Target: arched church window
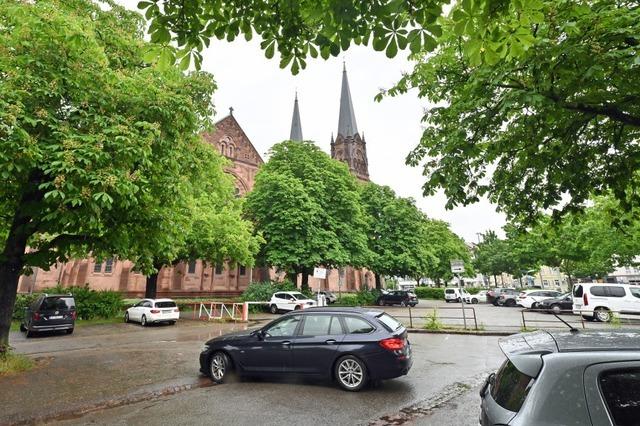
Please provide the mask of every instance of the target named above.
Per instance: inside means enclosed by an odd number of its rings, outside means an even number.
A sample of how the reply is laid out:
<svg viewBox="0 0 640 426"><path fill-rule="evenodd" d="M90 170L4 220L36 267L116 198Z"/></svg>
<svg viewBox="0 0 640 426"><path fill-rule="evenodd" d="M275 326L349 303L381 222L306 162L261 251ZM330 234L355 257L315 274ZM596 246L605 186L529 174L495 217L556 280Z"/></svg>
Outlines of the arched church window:
<svg viewBox="0 0 640 426"><path fill-rule="evenodd" d="M235 187L235 197L238 198L241 196L241 189L237 187Z"/></svg>
<svg viewBox="0 0 640 426"><path fill-rule="evenodd" d="M233 145L229 145L228 150L228 156L232 158L234 157L234 153L235 149Z"/></svg>
<svg viewBox="0 0 640 426"><path fill-rule="evenodd" d="M223 156L226 155L226 144L224 143L220 143L220 152Z"/></svg>

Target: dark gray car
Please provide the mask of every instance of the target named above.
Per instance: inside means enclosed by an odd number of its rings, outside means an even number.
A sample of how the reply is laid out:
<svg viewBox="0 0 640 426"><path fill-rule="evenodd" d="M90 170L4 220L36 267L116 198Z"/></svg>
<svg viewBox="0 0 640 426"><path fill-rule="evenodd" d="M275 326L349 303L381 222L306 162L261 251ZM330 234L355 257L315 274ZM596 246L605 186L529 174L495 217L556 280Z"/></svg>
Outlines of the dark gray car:
<svg viewBox="0 0 640 426"><path fill-rule="evenodd" d="M68 334L74 333L73 332L77 315L76 310L75 300L73 296L69 294L65 295L53 295L43 294L36 299L29 307L25 308L25 314L22 322L20 326L21 331L25 332L27 337L31 337L35 332L64 330Z"/></svg>
<svg viewBox="0 0 640 426"><path fill-rule="evenodd" d="M640 333L619 331L599 332L566 332L552 333L540 331L511 336L500 341L500 346L507 359L499 370L489 376L481 390L481 425L637 425L640 421Z"/></svg>

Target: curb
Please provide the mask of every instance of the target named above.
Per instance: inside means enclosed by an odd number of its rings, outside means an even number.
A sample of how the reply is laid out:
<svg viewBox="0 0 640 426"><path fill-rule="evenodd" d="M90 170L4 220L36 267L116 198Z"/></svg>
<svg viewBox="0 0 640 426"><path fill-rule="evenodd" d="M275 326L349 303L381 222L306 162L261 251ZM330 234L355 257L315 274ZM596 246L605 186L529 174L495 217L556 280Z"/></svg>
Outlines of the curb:
<svg viewBox="0 0 640 426"><path fill-rule="evenodd" d="M45 423L53 421L67 420L81 417L95 411L119 407L155 399L160 397L178 394L190 390L213 386L213 382L204 384L198 382L181 385L176 385L142 393L138 393L114 399L105 400L51 413L44 415L34 416L27 418L21 418L17 420L11 420L6 424L17 425L32 425ZM1 420L0 425L5 424Z"/></svg>
<svg viewBox="0 0 640 426"><path fill-rule="evenodd" d="M462 335L485 336L509 336L514 334L518 334L518 332L500 331L482 331L460 330L432 330L411 328L407 328L408 333L423 334L447 334Z"/></svg>

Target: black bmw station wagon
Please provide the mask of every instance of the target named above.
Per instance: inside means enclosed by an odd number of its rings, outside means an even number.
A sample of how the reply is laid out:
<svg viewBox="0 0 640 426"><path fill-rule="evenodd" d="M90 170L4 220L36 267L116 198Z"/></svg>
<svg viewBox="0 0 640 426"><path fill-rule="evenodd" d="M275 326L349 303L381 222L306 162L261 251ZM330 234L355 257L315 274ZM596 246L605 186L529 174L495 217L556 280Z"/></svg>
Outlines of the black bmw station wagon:
<svg viewBox="0 0 640 426"><path fill-rule="evenodd" d="M358 308L311 308L305 310L288 313L257 330L233 333L215 338L207 342L200 356L201 371L217 383L223 383L231 372L243 376L278 376L291 374L335 380L344 390L357 391L363 388L368 382L394 378L407 374L412 365L411 348L405 327L393 317L381 311Z"/></svg>

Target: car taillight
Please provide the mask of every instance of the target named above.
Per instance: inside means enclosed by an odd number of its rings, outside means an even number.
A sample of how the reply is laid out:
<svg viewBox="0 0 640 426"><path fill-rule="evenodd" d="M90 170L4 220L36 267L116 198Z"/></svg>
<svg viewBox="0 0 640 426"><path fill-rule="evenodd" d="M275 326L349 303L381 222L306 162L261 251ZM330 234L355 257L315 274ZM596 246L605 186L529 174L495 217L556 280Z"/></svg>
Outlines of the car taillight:
<svg viewBox="0 0 640 426"><path fill-rule="evenodd" d="M583 305L586 306L588 305L588 299L586 291L583 295Z"/></svg>
<svg viewBox="0 0 640 426"><path fill-rule="evenodd" d="M403 349L405 345L405 339L397 338L388 338L380 341L379 343L381 347L387 350L394 351Z"/></svg>
<svg viewBox="0 0 640 426"><path fill-rule="evenodd" d="M175 311L173 312L179 312L179 309L177 308L173 310Z"/></svg>
<svg viewBox="0 0 640 426"><path fill-rule="evenodd" d="M70 317L74 320L78 319L77 318L77 314L76 311L72 311L71 313L70 311Z"/></svg>
<svg viewBox="0 0 640 426"><path fill-rule="evenodd" d="M160 310L154 309L150 310L150 313L155 314L161 313L160 312Z"/></svg>
<svg viewBox="0 0 640 426"><path fill-rule="evenodd" d="M39 312L35 312L33 315L33 319L37 321L41 319L41 314Z"/></svg>

